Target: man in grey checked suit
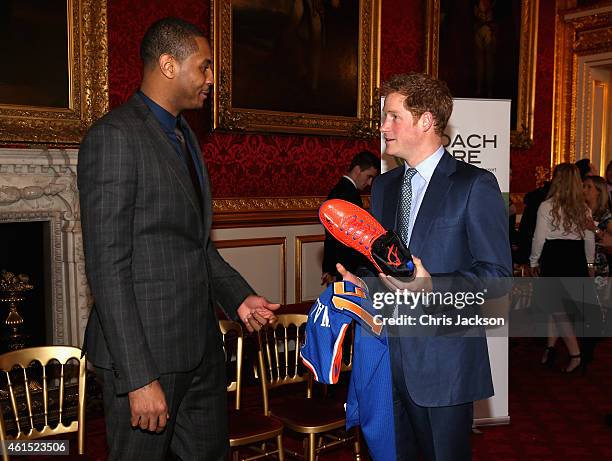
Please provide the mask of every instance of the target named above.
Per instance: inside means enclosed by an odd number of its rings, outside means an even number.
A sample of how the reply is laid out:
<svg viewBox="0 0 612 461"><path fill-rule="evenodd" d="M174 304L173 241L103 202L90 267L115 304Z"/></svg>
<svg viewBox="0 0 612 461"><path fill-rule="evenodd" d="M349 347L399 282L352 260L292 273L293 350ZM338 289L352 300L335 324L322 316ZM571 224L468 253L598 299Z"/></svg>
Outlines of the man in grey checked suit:
<svg viewBox="0 0 612 461"><path fill-rule="evenodd" d="M95 302L86 330L84 348L104 382L104 401L110 459L134 459L165 460L170 450L180 459L224 460L228 445L224 359L215 308L219 304L231 318L242 320L250 332L275 319L272 311L279 307L256 295L246 281L222 259L210 239L212 215L210 186L196 137L180 114L183 110L202 108L213 82L211 47L200 30L185 21L167 17L150 26L142 42L143 77L139 93L98 121L86 135L79 153L78 179L87 274Z"/></svg>

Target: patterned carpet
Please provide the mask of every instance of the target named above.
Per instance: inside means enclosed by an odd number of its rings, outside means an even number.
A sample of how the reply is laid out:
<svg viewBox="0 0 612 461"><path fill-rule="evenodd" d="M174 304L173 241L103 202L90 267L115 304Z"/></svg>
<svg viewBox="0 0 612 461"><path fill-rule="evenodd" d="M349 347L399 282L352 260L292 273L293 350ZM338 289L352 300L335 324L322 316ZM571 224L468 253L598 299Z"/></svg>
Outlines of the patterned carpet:
<svg viewBox="0 0 612 461"><path fill-rule="evenodd" d="M560 370L568 360L565 351L559 354L555 368L547 368L540 365L539 361L544 345L541 339L512 339L510 346L510 425L482 428L482 434L473 436L474 461L541 461L556 460L589 461L612 460L612 428L603 423L604 414L612 411L612 340L608 339L597 346L594 360L584 376L579 372L568 375L562 374ZM105 460L106 456L103 418L99 415L91 414L87 423L87 457L63 457L64 460L73 459ZM352 459L350 450L337 450L320 457L321 461L331 460L346 461ZM71 440L71 452L76 451L76 439ZM296 445L296 441L288 437L286 443L290 445ZM20 457L21 460L46 458Z"/></svg>

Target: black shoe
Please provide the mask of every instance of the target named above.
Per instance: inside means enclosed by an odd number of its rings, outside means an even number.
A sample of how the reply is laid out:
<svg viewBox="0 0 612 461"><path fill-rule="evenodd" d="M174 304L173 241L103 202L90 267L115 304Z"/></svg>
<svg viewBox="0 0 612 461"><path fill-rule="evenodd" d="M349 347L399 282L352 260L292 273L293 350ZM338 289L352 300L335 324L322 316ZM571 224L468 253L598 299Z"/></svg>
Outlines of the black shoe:
<svg viewBox="0 0 612 461"><path fill-rule="evenodd" d="M376 219L363 209L352 203L339 199L332 199L323 203L319 210L319 217L321 222L326 229L336 240L366 256L374 265L379 272L396 277L412 279L415 274L415 268L411 253L395 232L386 230Z"/></svg>
<svg viewBox="0 0 612 461"><path fill-rule="evenodd" d="M582 376L586 374L586 365L587 364L582 361L582 354L580 353L578 354L569 356L570 360L570 364L572 359L580 359L579 363L575 367L570 370L569 371L567 367L562 371L567 374L576 372L579 368L582 372Z"/></svg>
<svg viewBox="0 0 612 461"><path fill-rule="evenodd" d="M556 355L556 348L553 346L549 346L545 349L541 362L541 364L549 367L553 367L555 359Z"/></svg>
<svg viewBox="0 0 612 461"><path fill-rule="evenodd" d="M385 274L397 277L413 279L415 274L415 268L410 250L404 244L396 233L392 231L388 231L372 242L372 247L371 251L372 257Z"/></svg>

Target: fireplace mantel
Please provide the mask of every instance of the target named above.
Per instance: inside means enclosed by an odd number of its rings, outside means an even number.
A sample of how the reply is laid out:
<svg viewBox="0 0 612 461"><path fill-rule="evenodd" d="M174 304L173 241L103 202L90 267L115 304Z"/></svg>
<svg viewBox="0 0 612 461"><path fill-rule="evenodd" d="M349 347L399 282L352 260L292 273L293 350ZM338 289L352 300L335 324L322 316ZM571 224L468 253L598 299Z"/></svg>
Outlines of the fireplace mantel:
<svg viewBox="0 0 612 461"><path fill-rule="evenodd" d="M76 174L78 150L46 149L0 149L0 222L46 221L50 222L50 254L52 306L51 316L53 336L53 344L81 346L88 315L92 302L86 279L81 230Z"/></svg>

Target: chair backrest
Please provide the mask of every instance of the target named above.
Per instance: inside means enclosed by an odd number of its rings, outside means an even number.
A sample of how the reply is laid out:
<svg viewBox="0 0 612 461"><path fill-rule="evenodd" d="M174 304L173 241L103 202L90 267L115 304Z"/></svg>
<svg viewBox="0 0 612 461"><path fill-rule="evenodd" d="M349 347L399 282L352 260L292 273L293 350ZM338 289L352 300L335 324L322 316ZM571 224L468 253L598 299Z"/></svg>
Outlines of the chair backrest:
<svg viewBox="0 0 612 461"><path fill-rule="evenodd" d="M228 320L219 320L219 324L223 339L223 345L225 356L227 383L227 392L235 392L235 409L239 411L241 402L242 372L243 348L243 332L239 323Z"/></svg>
<svg viewBox="0 0 612 461"><path fill-rule="evenodd" d="M47 346L22 349L0 355L0 401L8 399L10 411L0 411L0 430L2 439L34 439L69 432L78 431L79 454L84 452L84 438L86 371L86 360L82 355L81 349L69 346ZM66 426L65 420L72 416L77 417ZM17 434L7 434L7 429L13 429ZM4 420L9 414L12 420ZM6 427L12 423L14 427ZM76 400L76 413L74 403Z"/></svg>
<svg viewBox="0 0 612 461"><path fill-rule="evenodd" d="M267 325L258 333L259 348L258 352L259 372L263 385L264 410L267 415L269 408L267 390L285 385L303 382L307 382L307 397L311 396L311 377L301 360L299 353L305 338L305 328L308 316L304 314L278 314L276 323L272 325Z"/></svg>

